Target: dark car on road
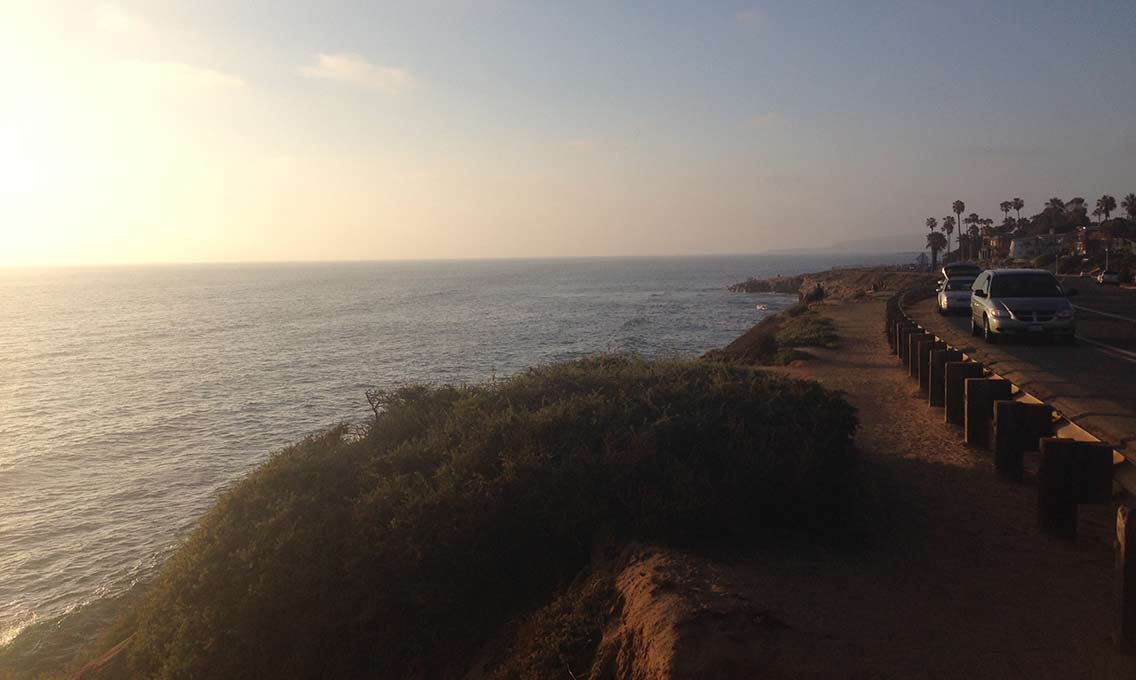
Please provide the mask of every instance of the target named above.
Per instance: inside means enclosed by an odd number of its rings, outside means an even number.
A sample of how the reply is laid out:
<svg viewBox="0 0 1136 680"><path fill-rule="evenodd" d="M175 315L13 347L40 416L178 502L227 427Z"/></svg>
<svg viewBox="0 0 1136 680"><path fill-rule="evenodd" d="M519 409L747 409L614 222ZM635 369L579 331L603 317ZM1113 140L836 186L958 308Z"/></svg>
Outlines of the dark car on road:
<svg viewBox="0 0 1136 680"><path fill-rule="evenodd" d="M971 262L957 262L943 265L941 272L943 279L974 279L982 272L982 268L976 264Z"/></svg>
<svg viewBox="0 0 1136 680"><path fill-rule="evenodd" d="M1111 270L1104 270L1096 278L1097 283L1101 285L1109 284L1116 285L1120 285L1120 276L1119 272Z"/></svg>
<svg viewBox="0 0 1136 680"><path fill-rule="evenodd" d="M973 281L971 301L971 330L973 335L981 335L990 343L995 343L1000 338L1012 335L1044 335L1066 342L1073 342L1075 335L1074 309L1067 297L1076 293L1073 289L1065 291L1052 273L1037 269L998 269L984 271Z"/></svg>

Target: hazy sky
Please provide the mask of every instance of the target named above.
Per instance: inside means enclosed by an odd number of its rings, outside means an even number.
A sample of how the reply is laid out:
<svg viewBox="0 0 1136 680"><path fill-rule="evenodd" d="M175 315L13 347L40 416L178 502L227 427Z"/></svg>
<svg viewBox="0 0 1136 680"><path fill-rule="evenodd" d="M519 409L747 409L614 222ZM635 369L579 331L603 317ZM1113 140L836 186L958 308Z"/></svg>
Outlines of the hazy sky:
<svg viewBox="0 0 1136 680"><path fill-rule="evenodd" d="M918 230L927 216L943 217L956 197L983 215L998 218L998 201L1021 195L1031 215L1047 197L1136 192L1136 3L1120 2L641 2L526 2L521 0L378 2L217 1L100 3L0 0L0 265L177 261L309 260L711 253L746 253Z"/></svg>

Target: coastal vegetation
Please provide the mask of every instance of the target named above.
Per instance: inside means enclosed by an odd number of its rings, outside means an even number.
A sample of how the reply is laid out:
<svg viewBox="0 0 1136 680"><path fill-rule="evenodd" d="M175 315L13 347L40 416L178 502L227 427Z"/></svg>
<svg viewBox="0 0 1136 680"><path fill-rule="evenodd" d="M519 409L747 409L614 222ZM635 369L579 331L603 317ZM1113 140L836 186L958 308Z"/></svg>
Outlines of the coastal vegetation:
<svg viewBox="0 0 1136 680"><path fill-rule="evenodd" d="M588 667L611 591L609 576L593 552L598 541L692 546L771 540L788 535L840 537L851 514L854 411L841 396L814 383L787 379L744 366L710 361L650 361L628 356L603 356L531 369L513 378L474 386L410 386L371 394L375 418L360 429L339 425L281 452L222 496L153 584L144 602L123 619L107 640L130 638L121 669L122 677L435 677L462 674L470 659L512 621L513 653L503 653L493 677L533 678ZM804 310L778 333L823 338L825 325Z"/></svg>
<svg viewBox="0 0 1136 680"><path fill-rule="evenodd" d="M837 346L838 336L831 320L810 307L807 298L780 313L763 319L751 329L724 348L707 353L706 358L711 359L757 365L785 365L795 360L806 356L797 348L810 347L824 347L833 348Z"/></svg>

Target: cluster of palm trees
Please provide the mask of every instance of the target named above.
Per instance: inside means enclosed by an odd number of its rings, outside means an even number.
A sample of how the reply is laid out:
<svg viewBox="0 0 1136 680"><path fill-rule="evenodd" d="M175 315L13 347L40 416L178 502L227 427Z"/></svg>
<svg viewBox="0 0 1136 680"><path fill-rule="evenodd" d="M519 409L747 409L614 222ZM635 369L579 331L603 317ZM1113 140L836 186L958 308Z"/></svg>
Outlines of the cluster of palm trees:
<svg viewBox="0 0 1136 680"><path fill-rule="evenodd" d="M973 212L963 219L962 215L966 209L966 204L960 200L955 200L952 205L953 215L947 215L940 221L930 216L925 222L930 232L927 236L926 246L931 250L932 269L937 268L938 254L942 251L951 252L951 235L959 228L958 249L961 253L963 234L962 225L968 225L965 232L967 246L973 251L977 251L977 244L983 228L989 229L994 223L993 219L983 218ZM1020 210L1025 205L1021 198L1016 198L1011 201L1006 201L1001 204L1007 216L1010 209Z"/></svg>
<svg viewBox="0 0 1136 680"><path fill-rule="evenodd" d="M1008 221L1009 217L1008 212L1013 209L1016 213L1016 218L1020 221L1021 217L1020 212L1024 205L1024 201L1020 198L1014 198L1007 201L1002 201L999 206L1001 211L1004 213L1004 221Z"/></svg>
<svg viewBox="0 0 1136 680"><path fill-rule="evenodd" d="M973 212L963 218L966 206L962 200L952 202L952 215L948 215L939 220L930 216L924 223L929 230L925 245L931 252L932 270L937 267L939 252L951 253L951 237L957 227L959 232L956 242L956 252L973 258L977 257L982 235L994 233L994 220L982 217ZM1056 196L1047 201L1042 213L1033 219L1048 215L1051 224L1059 217L1067 220L1071 218L1082 219L1087 223L1087 200L1078 196L1067 203ZM1003 226L1006 233L1027 223L1022 221L1021 212L1025 205L1023 199L1017 197L1000 203L999 207L1004 215ZM1100 224L1107 222L1118 205L1116 198L1106 194L1097 199L1092 216L1097 218ZM1119 202L1131 220L1136 220L1136 193L1129 193ZM1015 212L1017 218L1011 219L1009 215L1011 210ZM966 225L965 233L962 225Z"/></svg>

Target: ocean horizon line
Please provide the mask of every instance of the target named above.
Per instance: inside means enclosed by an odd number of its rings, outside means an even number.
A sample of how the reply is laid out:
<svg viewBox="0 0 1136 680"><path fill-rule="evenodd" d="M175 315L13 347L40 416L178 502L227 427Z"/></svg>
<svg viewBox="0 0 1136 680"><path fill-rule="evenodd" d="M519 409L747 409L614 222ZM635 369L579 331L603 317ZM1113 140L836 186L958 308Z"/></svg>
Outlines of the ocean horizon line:
<svg viewBox="0 0 1136 680"><path fill-rule="evenodd" d="M772 250L760 252L742 253L655 254L635 255L575 255L553 256L511 256L455 258L416 258L309 260L234 260L170 261L97 263L39 264L0 264L0 271L81 270L180 267L274 266L390 264L483 262L594 261L631 260L724 259L736 259L752 257L781 257L831 259L836 255L830 251L801 252ZM875 256L886 257L903 254L907 251L868 253L852 252L845 254L851 258L862 258Z"/></svg>

